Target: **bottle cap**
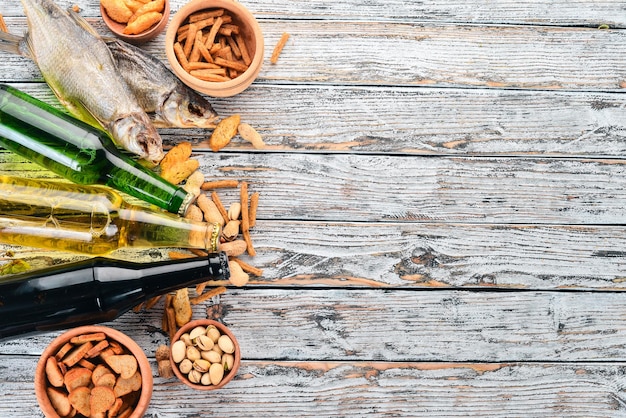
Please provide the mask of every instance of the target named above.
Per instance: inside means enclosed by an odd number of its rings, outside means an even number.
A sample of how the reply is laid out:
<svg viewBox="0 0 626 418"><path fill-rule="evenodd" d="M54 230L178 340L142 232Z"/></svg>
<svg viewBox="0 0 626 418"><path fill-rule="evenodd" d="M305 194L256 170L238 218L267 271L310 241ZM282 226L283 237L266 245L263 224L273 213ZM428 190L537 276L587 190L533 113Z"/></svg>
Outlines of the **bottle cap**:
<svg viewBox="0 0 626 418"><path fill-rule="evenodd" d="M184 216L192 203L196 200L196 196L192 193L187 192L178 210L178 215L184 217Z"/></svg>

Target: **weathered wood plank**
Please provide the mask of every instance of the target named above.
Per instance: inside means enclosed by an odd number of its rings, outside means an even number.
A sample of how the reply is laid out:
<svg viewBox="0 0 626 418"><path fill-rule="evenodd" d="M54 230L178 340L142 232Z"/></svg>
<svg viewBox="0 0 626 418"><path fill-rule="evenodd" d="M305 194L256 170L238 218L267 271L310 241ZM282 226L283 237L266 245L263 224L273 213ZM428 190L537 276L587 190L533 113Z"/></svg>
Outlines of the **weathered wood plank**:
<svg viewBox="0 0 626 418"><path fill-rule="evenodd" d="M545 362L626 361L626 326L622 318L626 315L622 293L612 292L514 291L463 291L459 290L415 291L384 289L330 289L234 288L216 299L223 320L231 329L241 345L244 359L251 360L331 361L336 360L370 361L495 362ZM159 344L167 343L167 337L160 329L163 301L150 311L138 313L130 312L115 321L106 324L130 335L151 355ZM0 354L38 355L58 333L47 333L42 335L10 340L0 344ZM194 318L206 317L209 304L194 306Z"/></svg>
<svg viewBox="0 0 626 418"><path fill-rule="evenodd" d="M253 153L249 154L223 152L217 153L199 153L200 168L208 179L230 178L248 181L252 192L257 190L263 197L258 213L259 219L285 219L336 221L389 221L466 222L477 223L622 224L626 211L623 202L626 197L626 167L622 160L579 160L457 157L453 158L405 158L401 156L375 155ZM37 176L42 173L37 166L3 150L0 154L0 174ZM224 190L225 202L236 201L237 190Z"/></svg>
<svg viewBox="0 0 626 418"><path fill-rule="evenodd" d="M607 24L613 27L626 27L626 19L622 2L618 0L590 1L582 0L540 2L492 1L485 0L468 3L455 3L439 0L412 2L393 0L387 1L377 0L364 2L359 0L325 1L294 0L282 3L266 0L246 0L245 4L258 18L283 19L369 20L398 21L440 21L490 24L497 23L545 25L571 25L597 27L602 24ZM63 6L78 4L87 16L99 16L98 0L81 0L77 1L57 0ZM1 11L8 16L24 15L19 0L4 0ZM172 11L176 11L187 1L183 0L171 0Z"/></svg>
<svg viewBox="0 0 626 418"><path fill-rule="evenodd" d="M619 58L626 55L626 39L620 31L583 28L564 28L521 26L475 26L471 25L368 22L291 21L286 22L261 21L266 44L265 63L258 78L258 83L275 82L305 84L316 83L346 85L461 86L506 88L587 90L622 90L626 85L626 64ZM31 81L37 74L34 64L18 57L13 57L5 53L6 59L0 60L0 73L6 74L6 81L17 82ZM273 46L284 31L291 33L291 44L282 51L279 65L268 64ZM6 23L18 34L25 26L25 18L13 18ZM159 58L165 59L161 36L150 44ZM315 51L314 60L310 51ZM99 24L100 31L106 30Z"/></svg>
<svg viewBox="0 0 626 418"><path fill-rule="evenodd" d="M479 363L424 363L418 362L396 363L374 362L281 362L243 361L238 376L224 388L209 394L192 390L174 380L166 381L156 377L152 399L146 416L179 418L203 415L239 417L315 416L446 416L515 417L542 416L595 417L621 416L624 412L624 363L600 364L545 363L533 364ZM31 382L36 360L22 357L3 356L0 378L0 396L12 401L0 403L0 415L17 418L43 416L38 408Z"/></svg>
<svg viewBox="0 0 626 418"><path fill-rule="evenodd" d="M379 153L438 155L444 154L473 155L516 155L626 157L626 109L623 105L623 95L618 93L580 93L483 89L389 88L352 87L340 88L313 86L256 85L236 97L209 99L218 113L224 116L237 113L261 133L269 151ZM180 142L182 137L194 143L196 151L208 150L205 142L211 131L192 129L162 129L161 133L167 146ZM48 103L62 107L44 83L21 83L14 86ZM251 145L237 137L225 148L231 150L252 151Z"/></svg>
<svg viewBox="0 0 626 418"><path fill-rule="evenodd" d="M584 226L476 225L429 223L348 223L281 221L260 221L251 232L257 253L255 257L242 257L249 263L264 270L261 278L251 277L250 286L276 286L298 288L326 286L332 288L437 288L450 287L474 289L570 289L623 290L626 279L626 228L622 226ZM0 251L11 250L17 258L24 258L36 269L55 263L66 263L86 256L14 246L0 245ZM167 258L168 249L129 249L115 252L110 257L140 262Z"/></svg>

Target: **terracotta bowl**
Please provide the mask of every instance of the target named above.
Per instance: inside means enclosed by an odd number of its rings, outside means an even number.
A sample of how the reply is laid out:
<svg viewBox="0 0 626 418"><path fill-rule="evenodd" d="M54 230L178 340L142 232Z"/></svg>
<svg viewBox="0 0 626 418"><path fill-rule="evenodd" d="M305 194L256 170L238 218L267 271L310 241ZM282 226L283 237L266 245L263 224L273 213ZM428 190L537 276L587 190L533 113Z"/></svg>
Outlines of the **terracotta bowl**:
<svg viewBox="0 0 626 418"><path fill-rule="evenodd" d="M161 20L147 30L139 34L131 35L123 33L126 24L116 22L108 16L104 7L100 3L100 9L102 18L108 28L119 38L127 42L137 45L150 41L160 34L164 30L168 23L170 14L170 0L165 0L165 4Z"/></svg>
<svg viewBox="0 0 626 418"><path fill-rule="evenodd" d="M142 384L140 396L130 418L140 418L145 414L152 396L153 386L153 380L151 366L143 350L128 336L114 329L102 326L82 326L70 330L55 338L43 352L37 365L34 379L36 396L41 409L46 417L51 418L61 418L52 405L47 393L47 389L49 385L46 373L46 365L48 358L55 355L72 338L81 335L102 332L106 335L107 339L116 341L138 360L138 369L142 377Z"/></svg>
<svg viewBox="0 0 626 418"><path fill-rule="evenodd" d="M186 385L194 389L207 391L208 390L216 390L225 386L236 374L240 366L241 360L241 353L239 344L234 335L226 326L216 321L207 319L201 319L192 321L180 328L173 338L170 348L170 360L174 374ZM212 324L219 330L222 335L227 335L234 344L235 350L233 354L234 358L233 366L229 371L225 373L223 378L219 384L215 385L204 385L197 383L192 383L179 369L172 356L171 349L175 342L180 340L182 335L190 332L197 327L207 327Z"/></svg>
<svg viewBox="0 0 626 418"><path fill-rule="evenodd" d="M264 51L264 42L261 29L257 21L250 11L237 1L229 0L192 0L175 13L167 29L165 40L166 55L173 71L184 83L195 90L214 97L226 97L233 96L245 90L256 78L261 70ZM251 62L247 70L230 80L226 81L210 81L202 80L191 75L186 71L178 60L174 48L179 27L185 23L190 14L209 9L225 9L226 13L232 17L232 24L239 26L241 38L244 42L251 58Z"/></svg>

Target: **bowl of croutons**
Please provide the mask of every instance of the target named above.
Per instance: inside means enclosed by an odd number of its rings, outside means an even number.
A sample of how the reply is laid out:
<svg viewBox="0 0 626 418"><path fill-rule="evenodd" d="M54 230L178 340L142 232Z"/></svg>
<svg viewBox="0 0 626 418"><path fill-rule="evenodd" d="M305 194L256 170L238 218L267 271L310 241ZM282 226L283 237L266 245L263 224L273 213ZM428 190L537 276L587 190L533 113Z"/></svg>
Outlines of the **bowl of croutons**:
<svg viewBox="0 0 626 418"><path fill-rule="evenodd" d="M128 336L116 330L102 326L84 326L69 330L56 338L44 351L37 365L34 379L36 396L43 414L48 418L73 417L111 417L138 418L144 415L152 396L153 382L151 367L143 350Z"/></svg>
<svg viewBox="0 0 626 418"><path fill-rule="evenodd" d="M215 97L224 97L233 96L247 89L258 75L261 69L264 51L264 42L261 29L254 15L238 1L226 0L192 0L175 13L167 29L165 39L166 54L172 70L185 84L199 92Z"/></svg>
<svg viewBox="0 0 626 418"><path fill-rule="evenodd" d="M170 0L100 0L100 8L102 18L108 28L118 37L123 40L137 45L152 40L164 30L168 22L170 14Z"/></svg>

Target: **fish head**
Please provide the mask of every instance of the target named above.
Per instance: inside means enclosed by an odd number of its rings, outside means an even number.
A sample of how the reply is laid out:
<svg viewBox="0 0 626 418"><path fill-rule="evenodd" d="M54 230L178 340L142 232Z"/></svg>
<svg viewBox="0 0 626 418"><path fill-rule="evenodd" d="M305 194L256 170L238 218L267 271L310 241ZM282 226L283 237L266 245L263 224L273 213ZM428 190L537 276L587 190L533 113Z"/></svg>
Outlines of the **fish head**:
<svg viewBox="0 0 626 418"><path fill-rule="evenodd" d="M178 88L173 90L164 102L161 110L155 119L155 126L171 126L185 128L199 127L200 128L215 128L218 116L209 102L197 93L185 88Z"/></svg>
<svg viewBox="0 0 626 418"><path fill-rule="evenodd" d="M111 135L118 145L138 156L155 165L161 161L164 155L162 140L154 125L145 114L129 114L117 119L109 130Z"/></svg>

